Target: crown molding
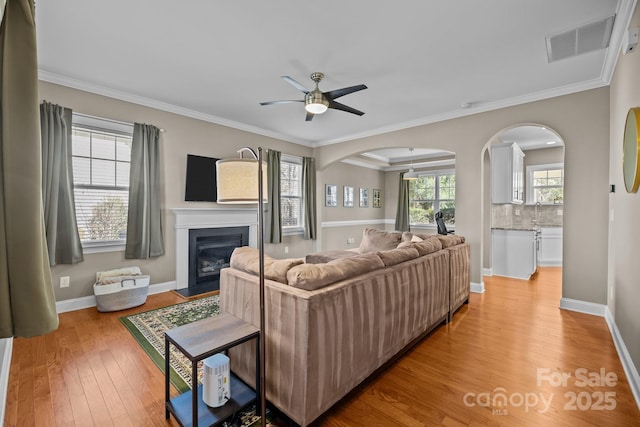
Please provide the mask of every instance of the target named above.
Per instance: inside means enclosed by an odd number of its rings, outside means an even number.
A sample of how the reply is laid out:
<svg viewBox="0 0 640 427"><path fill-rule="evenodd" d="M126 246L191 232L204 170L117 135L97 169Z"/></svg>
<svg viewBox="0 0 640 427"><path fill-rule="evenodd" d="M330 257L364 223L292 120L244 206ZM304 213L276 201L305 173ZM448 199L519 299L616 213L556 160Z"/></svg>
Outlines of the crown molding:
<svg viewBox="0 0 640 427"><path fill-rule="evenodd" d="M372 163L368 163L364 161L361 161L349 158L348 158L341 160L342 163L349 164L355 166L357 166L362 167L379 171L386 171L386 168Z"/></svg>
<svg viewBox="0 0 640 427"><path fill-rule="evenodd" d="M617 62L620 56L625 35L630 23L637 0L620 0L618 6L610 40L609 46L607 50L601 74L603 80L608 86L613 76Z"/></svg>
<svg viewBox="0 0 640 427"><path fill-rule="evenodd" d="M315 146L320 147L388 133L407 129L457 118L474 115L480 113L519 105L566 95L607 86L609 84L600 78L587 81L555 88L498 101L492 102L474 104L471 108L457 110L425 117L417 120L409 121L375 129L368 131L326 141L322 142L316 142Z"/></svg>
<svg viewBox="0 0 640 427"><path fill-rule="evenodd" d="M38 70L38 77L39 80L108 97L140 105L175 114L244 131L313 148L317 145L310 142L294 138L275 132L215 116L167 103L113 89L97 84L63 76L43 70Z"/></svg>

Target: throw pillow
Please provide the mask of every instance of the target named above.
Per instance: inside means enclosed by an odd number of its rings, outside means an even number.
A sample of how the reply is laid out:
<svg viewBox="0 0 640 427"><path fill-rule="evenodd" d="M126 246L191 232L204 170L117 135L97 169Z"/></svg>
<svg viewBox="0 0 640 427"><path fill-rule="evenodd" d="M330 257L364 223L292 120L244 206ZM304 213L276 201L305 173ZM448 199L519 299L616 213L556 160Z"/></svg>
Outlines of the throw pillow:
<svg viewBox="0 0 640 427"><path fill-rule="evenodd" d="M363 231L363 237L359 248L359 252L362 253L374 252L396 248L401 241L402 237L402 232L391 232L369 228L365 228Z"/></svg>

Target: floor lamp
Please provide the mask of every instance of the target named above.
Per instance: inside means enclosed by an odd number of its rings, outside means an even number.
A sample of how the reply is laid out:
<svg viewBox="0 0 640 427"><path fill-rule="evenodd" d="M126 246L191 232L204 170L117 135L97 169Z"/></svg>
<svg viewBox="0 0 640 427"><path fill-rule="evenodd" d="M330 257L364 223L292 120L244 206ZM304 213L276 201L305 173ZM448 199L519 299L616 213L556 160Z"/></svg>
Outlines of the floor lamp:
<svg viewBox="0 0 640 427"><path fill-rule="evenodd" d="M259 353L259 402L261 422L261 426L266 426L266 378L265 374L266 360L265 314L264 235L264 204L267 200L266 179L267 168L263 161L263 150L260 146L256 151L247 147L239 149L240 158L219 160L216 162L217 186L217 203L230 204L253 204L258 203L258 233L259 267L260 332ZM243 152L249 152L253 158L243 159Z"/></svg>

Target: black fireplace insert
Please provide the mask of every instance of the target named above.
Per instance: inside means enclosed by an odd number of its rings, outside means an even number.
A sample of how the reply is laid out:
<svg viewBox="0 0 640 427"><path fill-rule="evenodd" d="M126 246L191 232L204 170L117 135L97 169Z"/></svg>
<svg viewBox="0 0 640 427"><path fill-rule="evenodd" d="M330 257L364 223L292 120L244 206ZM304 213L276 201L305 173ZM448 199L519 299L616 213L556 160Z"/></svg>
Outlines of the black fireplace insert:
<svg viewBox="0 0 640 427"><path fill-rule="evenodd" d="M229 266L231 254L235 248L248 245L249 237L249 226L235 227L196 229L189 229L189 269L188 288L185 290L189 296L212 291L219 290L219 284L220 270Z"/></svg>

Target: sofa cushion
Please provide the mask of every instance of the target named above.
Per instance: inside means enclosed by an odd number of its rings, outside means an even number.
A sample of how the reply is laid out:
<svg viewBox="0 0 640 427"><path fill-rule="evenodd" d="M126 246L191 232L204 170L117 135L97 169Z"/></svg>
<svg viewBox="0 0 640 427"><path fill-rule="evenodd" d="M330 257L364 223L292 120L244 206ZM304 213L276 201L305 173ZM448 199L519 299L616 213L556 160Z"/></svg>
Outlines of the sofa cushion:
<svg viewBox="0 0 640 427"><path fill-rule="evenodd" d="M346 258L337 259L324 264L303 264L292 267L287 274L287 279L290 286L307 290L315 290L336 282L350 278L371 271L383 268L384 264L379 256L375 253L368 253Z"/></svg>
<svg viewBox="0 0 640 427"><path fill-rule="evenodd" d="M398 248L415 248L418 252L420 256L423 256L440 250L443 248L442 244L439 239L435 238L429 238L419 242L401 242L398 246Z"/></svg>
<svg viewBox="0 0 640 427"><path fill-rule="evenodd" d="M231 255L230 264L231 267L254 275L259 275L259 251L254 247L237 247ZM291 267L304 263L302 258L280 259L274 259L265 254L265 278L287 284L287 273Z"/></svg>
<svg viewBox="0 0 640 427"><path fill-rule="evenodd" d="M355 256L359 254L359 252L354 250L331 250L327 251L319 252L306 255L305 259L305 263L310 264L314 264L327 263L333 260L338 259Z"/></svg>
<svg viewBox="0 0 640 427"><path fill-rule="evenodd" d="M445 248L459 244L466 242L464 236L457 235L453 234L443 235L438 234L437 237L440 241L442 243L442 247Z"/></svg>
<svg viewBox="0 0 640 427"><path fill-rule="evenodd" d="M405 231L402 235L401 241L406 242L413 241L413 242L435 238L437 238L437 234L426 234L409 232Z"/></svg>
<svg viewBox="0 0 640 427"><path fill-rule="evenodd" d="M403 262L408 260L417 258L420 255L417 249L413 247L407 247L403 248L398 248L390 250L376 252L381 259L386 267L389 267Z"/></svg>
<svg viewBox="0 0 640 427"><path fill-rule="evenodd" d="M359 249L360 253L366 253L394 249L401 242L402 236L402 232L391 232L369 228L365 228L363 231L363 237Z"/></svg>

